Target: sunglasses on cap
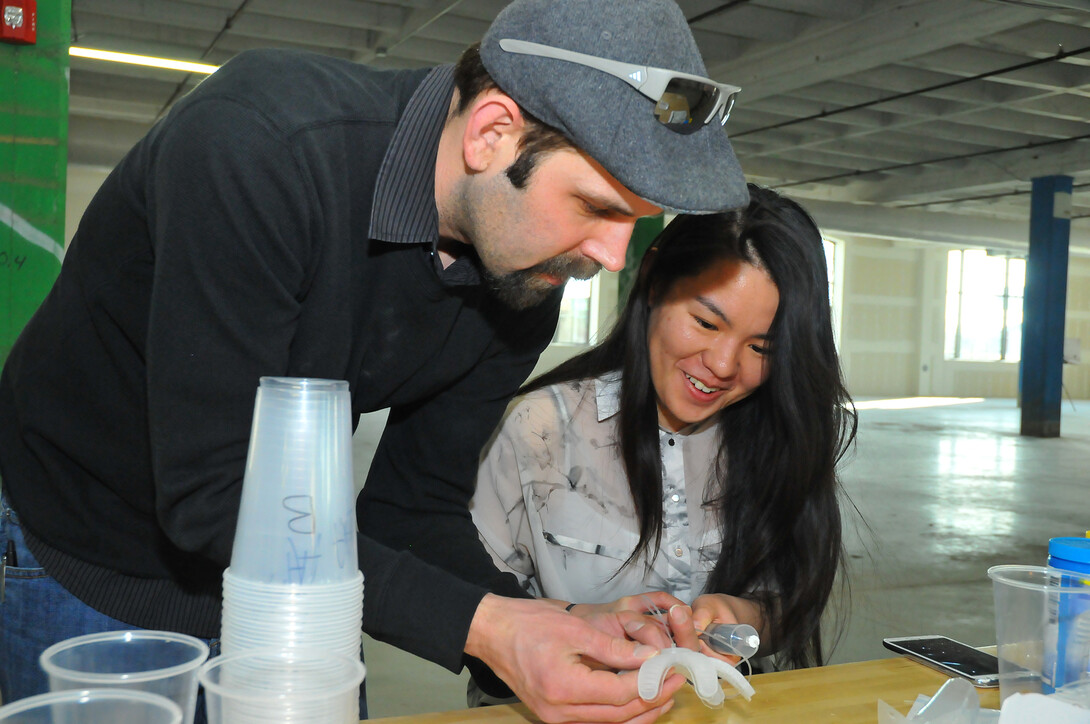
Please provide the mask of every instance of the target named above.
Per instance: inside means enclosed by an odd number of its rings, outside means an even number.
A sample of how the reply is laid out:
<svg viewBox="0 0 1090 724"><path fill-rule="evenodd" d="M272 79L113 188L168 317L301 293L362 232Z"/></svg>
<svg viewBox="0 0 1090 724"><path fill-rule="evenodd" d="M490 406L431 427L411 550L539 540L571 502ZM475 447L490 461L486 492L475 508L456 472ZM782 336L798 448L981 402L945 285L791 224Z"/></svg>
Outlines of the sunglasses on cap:
<svg viewBox="0 0 1090 724"><path fill-rule="evenodd" d="M741 89L736 86L716 82L704 77L660 68L626 63L532 42L513 39L501 39L498 46L506 52L550 58L584 65L609 74L623 80L645 96L656 102L654 113L657 120L672 131L682 134L692 134L721 115L720 125L725 124L733 107L736 95Z"/></svg>

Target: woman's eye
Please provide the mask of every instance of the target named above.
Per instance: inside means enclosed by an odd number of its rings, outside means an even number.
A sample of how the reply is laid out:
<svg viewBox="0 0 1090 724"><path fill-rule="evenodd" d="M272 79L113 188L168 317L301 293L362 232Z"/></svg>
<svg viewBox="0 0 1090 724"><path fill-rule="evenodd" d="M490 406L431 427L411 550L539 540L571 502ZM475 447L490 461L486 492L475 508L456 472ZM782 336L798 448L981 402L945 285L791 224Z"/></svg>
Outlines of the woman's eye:
<svg viewBox="0 0 1090 724"><path fill-rule="evenodd" d="M697 316L694 316L695 321L702 327L709 330L714 330L718 328L715 325Z"/></svg>
<svg viewBox="0 0 1090 724"><path fill-rule="evenodd" d="M771 351L769 347L755 344L749 346L752 350L761 355L768 355Z"/></svg>

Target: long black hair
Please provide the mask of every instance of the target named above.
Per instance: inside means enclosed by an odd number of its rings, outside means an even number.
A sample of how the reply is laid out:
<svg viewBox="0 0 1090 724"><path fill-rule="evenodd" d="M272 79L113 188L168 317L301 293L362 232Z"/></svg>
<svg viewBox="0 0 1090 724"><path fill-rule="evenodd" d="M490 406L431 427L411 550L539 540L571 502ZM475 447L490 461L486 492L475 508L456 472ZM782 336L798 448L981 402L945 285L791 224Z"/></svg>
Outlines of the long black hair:
<svg viewBox="0 0 1090 724"><path fill-rule="evenodd" d="M622 369L619 432L621 454L639 520L640 540L625 566L657 554L663 526L661 453L659 447L657 403L648 354L648 323L654 299L664 299L678 281L696 276L714 264L728 260L744 261L767 271L779 290L779 305L770 330L769 377L751 395L718 412L719 448L715 482L705 503L716 508L723 531L722 552L708 580L706 592L745 596L761 605L779 665L801 667L824 663L820 621L843 561L838 464L854 439L858 419L843 382L832 331L826 262L821 235L811 217L796 202L751 183L748 209L717 214L677 216L660 235L644 258L619 321L601 343L526 384L524 391Z"/></svg>

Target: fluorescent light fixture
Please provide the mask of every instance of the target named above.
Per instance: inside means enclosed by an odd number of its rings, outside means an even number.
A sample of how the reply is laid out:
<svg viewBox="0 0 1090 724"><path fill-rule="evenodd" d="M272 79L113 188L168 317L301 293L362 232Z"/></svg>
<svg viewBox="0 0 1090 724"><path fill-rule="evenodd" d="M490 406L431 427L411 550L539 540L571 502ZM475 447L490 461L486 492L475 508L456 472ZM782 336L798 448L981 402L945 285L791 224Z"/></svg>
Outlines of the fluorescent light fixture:
<svg viewBox="0 0 1090 724"><path fill-rule="evenodd" d="M216 71L218 66L207 64L187 62L155 57L107 51L72 46L68 52L72 56L161 68L208 75Z"/></svg>

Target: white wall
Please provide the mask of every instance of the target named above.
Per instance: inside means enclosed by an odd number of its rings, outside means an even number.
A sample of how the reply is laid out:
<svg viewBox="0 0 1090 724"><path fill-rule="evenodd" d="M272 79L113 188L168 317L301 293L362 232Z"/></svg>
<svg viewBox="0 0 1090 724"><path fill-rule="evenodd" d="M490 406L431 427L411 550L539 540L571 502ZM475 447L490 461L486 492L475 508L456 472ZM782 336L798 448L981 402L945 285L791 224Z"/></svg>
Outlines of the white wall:
<svg viewBox="0 0 1090 724"><path fill-rule="evenodd" d="M844 277L841 281L840 342L841 364L851 392L855 396L909 396L918 394L919 380L921 305L920 293L924 248L891 241L846 237L841 250L844 260Z"/></svg>
<svg viewBox="0 0 1090 724"><path fill-rule="evenodd" d="M1081 341L1081 364L1064 364L1063 381L1067 393L1073 398L1090 399L1090 258L1074 258L1069 261L1065 332L1065 337L1076 338Z"/></svg>
<svg viewBox="0 0 1090 724"><path fill-rule="evenodd" d="M1018 397L1018 364L1006 362L973 362L944 359L944 329L947 251L952 247L929 243L841 235L844 264L841 309L841 360L849 390L854 397L899 396ZM1073 256L1069 261L1065 337L1081 338L1084 349L1090 345L1090 258ZM1090 399L1090 358L1081 365L1064 365L1063 378L1066 395L1076 399Z"/></svg>
<svg viewBox="0 0 1090 724"><path fill-rule="evenodd" d="M68 165L65 216L65 246L66 250L76 230L81 216L95 193L110 172L108 168L74 165Z"/></svg>

